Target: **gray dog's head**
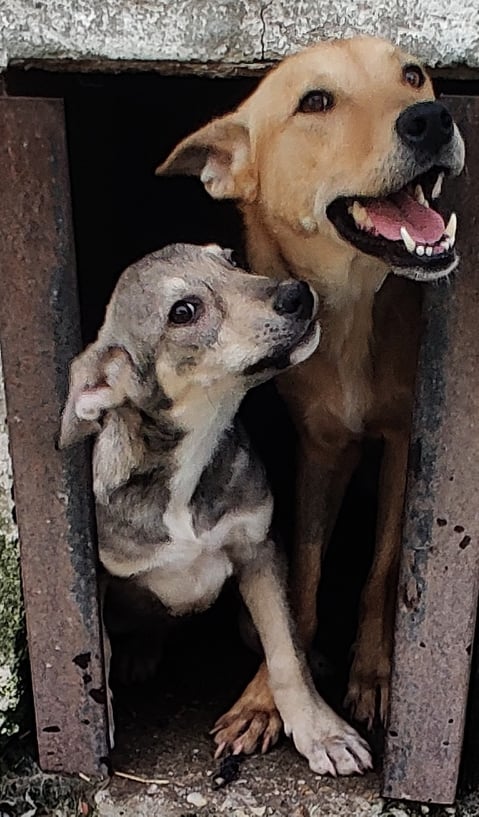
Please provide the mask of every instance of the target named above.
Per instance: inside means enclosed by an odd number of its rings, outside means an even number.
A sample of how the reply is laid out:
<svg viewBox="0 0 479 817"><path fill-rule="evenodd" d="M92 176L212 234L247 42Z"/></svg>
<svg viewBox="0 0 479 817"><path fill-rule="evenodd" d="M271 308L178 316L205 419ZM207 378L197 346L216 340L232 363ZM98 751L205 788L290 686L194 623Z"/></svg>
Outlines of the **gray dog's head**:
<svg viewBox="0 0 479 817"><path fill-rule="evenodd" d="M231 264L230 253L214 245L204 247L176 244L149 255L127 269L121 276L108 306L104 323L95 342L73 361L70 374L70 394L63 414L60 442L63 447L99 429L103 412L128 404L152 413L170 408L178 400L188 399L189 390L201 388L210 394L212 400L221 400L223 393L234 392L242 395L254 384L273 376L280 370L305 360L315 349L319 340L319 327L316 321L316 297L308 285L300 281L278 282L245 273Z"/></svg>

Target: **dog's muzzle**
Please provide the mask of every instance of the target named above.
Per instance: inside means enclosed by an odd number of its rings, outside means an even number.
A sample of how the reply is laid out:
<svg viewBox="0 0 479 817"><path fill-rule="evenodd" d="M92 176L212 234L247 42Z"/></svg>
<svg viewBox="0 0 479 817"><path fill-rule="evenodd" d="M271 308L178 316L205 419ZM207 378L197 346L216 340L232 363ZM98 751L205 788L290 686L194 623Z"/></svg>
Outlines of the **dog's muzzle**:
<svg viewBox="0 0 479 817"><path fill-rule="evenodd" d="M451 141L454 135L454 124L452 116L443 104L437 101L427 101L414 104L403 111L396 121L396 130L400 139L414 154L416 159L420 162L436 157Z"/></svg>
<svg viewBox="0 0 479 817"><path fill-rule="evenodd" d="M300 320L306 320L312 317L315 307L315 302L313 292L307 283L302 281L294 281L280 284L273 305L274 310L280 315L289 315Z"/></svg>

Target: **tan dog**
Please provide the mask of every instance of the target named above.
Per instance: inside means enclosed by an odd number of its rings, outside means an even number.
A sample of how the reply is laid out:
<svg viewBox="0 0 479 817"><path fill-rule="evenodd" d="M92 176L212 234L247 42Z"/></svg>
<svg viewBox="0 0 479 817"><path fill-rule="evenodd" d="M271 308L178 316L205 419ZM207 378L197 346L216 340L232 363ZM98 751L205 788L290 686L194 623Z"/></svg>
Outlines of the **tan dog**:
<svg viewBox="0 0 479 817"><path fill-rule="evenodd" d="M115 593L123 595L123 619L132 621L144 608L156 609L167 624L171 617L206 609L214 602L228 577L235 576L264 648L275 701L294 743L316 773L356 773L371 767L370 754L366 742L327 706L317 693L302 654L294 647L277 557L269 536L273 502L263 469L236 414L247 389L304 360L316 349L320 333L316 317L317 299L305 281L276 282L235 269L226 253L214 245L204 248L179 243L147 256L124 271L113 293L98 339L71 363L69 396L62 417L60 445L67 446L92 433L96 436L93 457L93 483L96 502L100 559L110 574ZM150 653L155 642L150 631L145 642ZM131 640L142 639L141 629Z"/></svg>
<svg viewBox="0 0 479 817"><path fill-rule="evenodd" d="M321 570L321 559L365 435L382 438L385 445L381 472L375 560L362 597L359 628L347 699L355 716L371 725L379 698L379 712L384 721L387 710L396 581L417 341L420 291L406 279L430 282L450 273L456 266L455 242L456 220L453 214L447 224L435 209L444 176L461 172L464 159L463 140L445 107L434 99L432 84L417 61L389 43L375 38L355 38L343 41L321 43L283 61L235 112L216 120L184 140L157 171L161 174L197 174L212 197L236 199L244 218L249 263L254 272L282 278L290 274L308 280L320 294L323 343L311 359L277 380L299 431L296 538L293 564L292 591L301 638L309 646L316 629L316 596ZM217 744L252 751L264 731L280 730L263 666L241 699L218 724Z"/></svg>

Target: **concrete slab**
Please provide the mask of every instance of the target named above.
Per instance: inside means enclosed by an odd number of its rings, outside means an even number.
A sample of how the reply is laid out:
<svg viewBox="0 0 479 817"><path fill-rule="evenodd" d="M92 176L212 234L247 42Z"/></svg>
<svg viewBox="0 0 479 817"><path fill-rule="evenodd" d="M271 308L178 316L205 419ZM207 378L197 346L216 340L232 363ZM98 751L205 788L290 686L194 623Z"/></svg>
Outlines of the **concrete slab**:
<svg viewBox="0 0 479 817"><path fill-rule="evenodd" d="M339 37L359 33L382 35L410 50L432 66L462 64L479 67L479 17L477 0L380 0L368 0L358 3L353 0L339 0L334 4L305 0L180 0L174 3L164 0L70 0L37 0L0 0L0 71L13 61L52 60L83 61L98 68L107 63L110 70L119 61L149 64L160 62L203 64L206 73L216 66L240 65L251 70L263 61L276 60L324 37Z"/></svg>

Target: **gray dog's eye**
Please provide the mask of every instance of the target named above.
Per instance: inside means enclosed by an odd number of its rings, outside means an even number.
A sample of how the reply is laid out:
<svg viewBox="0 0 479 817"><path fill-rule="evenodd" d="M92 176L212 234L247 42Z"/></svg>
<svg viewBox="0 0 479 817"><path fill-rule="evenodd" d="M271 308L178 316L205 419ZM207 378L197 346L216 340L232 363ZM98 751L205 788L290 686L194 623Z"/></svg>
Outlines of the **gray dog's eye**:
<svg viewBox="0 0 479 817"><path fill-rule="evenodd" d="M169 314L169 321L174 324L179 325L184 325L193 322L197 317L199 306L199 302L187 300L180 300L173 305Z"/></svg>

